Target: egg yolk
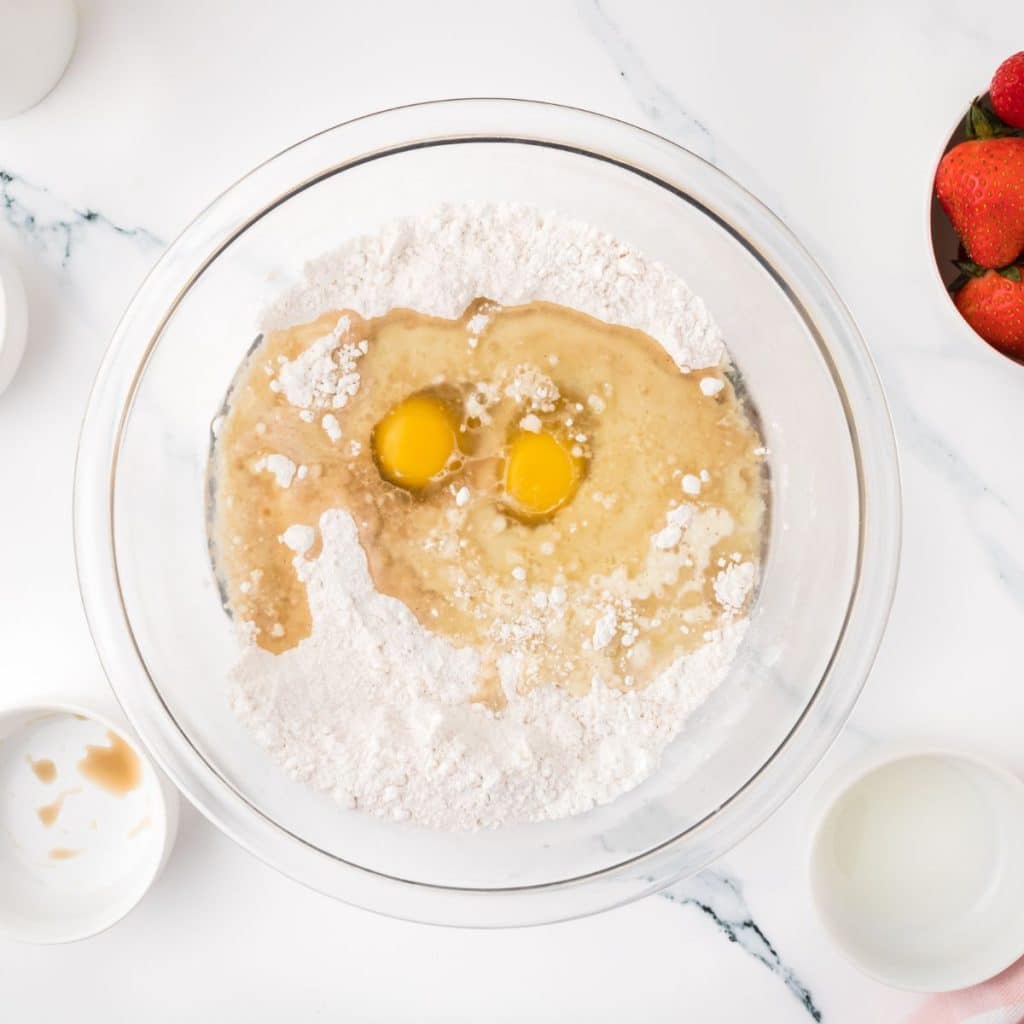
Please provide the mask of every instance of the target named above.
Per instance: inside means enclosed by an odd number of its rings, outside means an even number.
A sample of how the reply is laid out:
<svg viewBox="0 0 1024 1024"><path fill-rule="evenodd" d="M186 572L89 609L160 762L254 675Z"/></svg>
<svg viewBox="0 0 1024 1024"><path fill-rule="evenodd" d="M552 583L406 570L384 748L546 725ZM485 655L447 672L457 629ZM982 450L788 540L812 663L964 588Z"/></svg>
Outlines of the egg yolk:
<svg viewBox="0 0 1024 1024"><path fill-rule="evenodd" d="M560 439L550 433L522 431L513 437L506 455L504 477L504 489L516 513L529 520L549 517L573 497L581 475L582 463Z"/></svg>
<svg viewBox="0 0 1024 1024"><path fill-rule="evenodd" d="M443 472L457 446L457 420L452 410L436 397L421 394L411 396L393 407L375 427L372 442L378 468L382 476L391 483L409 490L419 490Z"/></svg>

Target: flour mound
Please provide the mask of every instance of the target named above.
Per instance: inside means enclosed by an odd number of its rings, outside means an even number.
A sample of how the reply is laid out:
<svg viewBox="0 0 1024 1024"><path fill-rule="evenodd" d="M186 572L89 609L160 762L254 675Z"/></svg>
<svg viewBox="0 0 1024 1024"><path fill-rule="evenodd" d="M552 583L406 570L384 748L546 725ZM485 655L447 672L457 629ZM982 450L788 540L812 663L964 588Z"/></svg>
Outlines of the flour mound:
<svg viewBox="0 0 1024 1024"><path fill-rule="evenodd" d="M339 803L390 818L445 830L473 830L519 821L550 820L584 812L636 786L650 774L685 719L725 676L743 632L742 621L724 629L716 640L677 662L642 691L620 692L596 684L585 697L575 698L555 687L543 687L514 698L498 717L470 701L480 661L476 651L457 648L423 628L404 604L375 590L352 517L335 509L320 519L323 551L314 561L296 557L296 569L306 581L313 620L313 634L293 649L277 656L248 645L233 673L232 708L293 777L331 794Z"/></svg>
<svg viewBox="0 0 1024 1024"><path fill-rule="evenodd" d="M379 316L398 306L445 318L460 317L472 300L484 296L506 307L541 300L568 306L606 322L640 329L660 342L683 370L719 366L726 356L721 334L702 302L669 268L592 226L517 203L470 203L443 206L425 216L392 222L375 235L357 238L306 265L306 282L288 292L265 313L264 326L268 331L311 320L330 309L353 309L365 317Z"/></svg>

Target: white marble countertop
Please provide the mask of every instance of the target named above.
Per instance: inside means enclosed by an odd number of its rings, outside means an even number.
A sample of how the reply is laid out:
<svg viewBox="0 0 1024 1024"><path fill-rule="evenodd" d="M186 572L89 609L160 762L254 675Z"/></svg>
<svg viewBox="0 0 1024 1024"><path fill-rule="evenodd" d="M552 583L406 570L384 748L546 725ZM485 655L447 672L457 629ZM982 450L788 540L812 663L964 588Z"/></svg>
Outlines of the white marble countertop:
<svg viewBox="0 0 1024 1024"><path fill-rule="evenodd" d="M957 112L1024 36L1020 0L990 0L984 7L941 0L840 4L735 2L725 5L606 2L486 5L466 2L366 3L83 2L80 44L65 80L37 109L0 125L0 244L26 276L32 324L25 364L0 404L0 671L3 701L58 695L112 702L78 603L71 539L71 484L77 432L91 379L120 311L159 252L205 203L261 159L322 127L384 106L456 95L519 95L583 106L649 126L714 161L758 194L797 232L834 280L861 324L891 400L904 474L906 526L900 588L881 655L851 724L818 771L768 823L704 875L622 910L566 925L502 933L468 933L389 921L318 896L263 866L187 808L176 853L157 887L128 919L101 937L67 947L37 948L0 942L0 983L5 1017L22 1020L332 1020L743 1021L845 1024L902 1021L920 1000L862 978L823 936L811 909L805 874L807 824L828 774L872 743L917 739L980 750L1024 775L1019 640L1024 612L1024 488L1018 442L1024 431L1024 373L953 328L928 266L923 210L932 164Z"/></svg>

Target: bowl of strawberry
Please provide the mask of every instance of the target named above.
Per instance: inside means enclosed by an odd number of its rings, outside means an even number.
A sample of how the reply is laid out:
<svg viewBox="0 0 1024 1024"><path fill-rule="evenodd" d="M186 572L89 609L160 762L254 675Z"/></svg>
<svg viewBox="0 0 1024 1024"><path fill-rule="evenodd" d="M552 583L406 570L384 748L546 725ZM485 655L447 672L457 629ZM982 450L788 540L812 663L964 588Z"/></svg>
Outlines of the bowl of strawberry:
<svg viewBox="0 0 1024 1024"><path fill-rule="evenodd" d="M987 94L975 99L946 148L935 174L932 225L932 240L939 272L959 316L990 346L1019 363L1024 363L1024 50L1003 61L995 73Z"/></svg>

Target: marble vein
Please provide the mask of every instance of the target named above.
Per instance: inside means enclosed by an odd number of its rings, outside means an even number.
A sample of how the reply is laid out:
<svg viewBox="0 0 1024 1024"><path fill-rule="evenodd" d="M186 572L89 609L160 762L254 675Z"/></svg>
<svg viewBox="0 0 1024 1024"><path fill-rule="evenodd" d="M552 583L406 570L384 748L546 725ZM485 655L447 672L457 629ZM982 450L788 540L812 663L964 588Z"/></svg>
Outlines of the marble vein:
<svg viewBox="0 0 1024 1024"><path fill-rule="evenodd" d="M126 227L115 222L93 208L77 209L45 188L0 167L0 215L18 233L41 248L62 267L67 266L80 235L85 231L100 230L122 238L133 240L149 248L162 248L165 242L143 227Z"/></svg>
<svg viewBox="0 0 1024 1024"><path fill-rule="evenodd" d="M590 30L609 54L636 103L643 111L665 134L711 163L716 163L716 142L705 125L686 111L669 89L654 77L634 46L609 16L599 0L587 0L579 6L581 13Z"/></svg>
<svg viewBox="0 0 1024 1024"><path fill-rule="evenodd" d="M976 502L983 500L990 501L1009 517L1008 528L1020 521L1020 514L1011 501L997 491L936 427L915 411L911 395L892 360L876 356L889 406L893 411L897 437L911 443L903 446L942 478L956 500L963 506L967 528L972 532L991 565L993 575L999 580L1015 603L1024 606L1024 566L1009 545L999 539L983 522L977 514Z"/></svg>
<svg viewBox="0 0 1024 1024"><path fill-rule="evenodd" d="M754 920L744 897L741 884L735 879L719 870L707 870L692 878L676 884L661 892L660 896L678 905L693 907L709 918L729 941L736 944L780 979L813 1020L820 1022L823 1017L809 989L783 960L765 933Z"/></svg>
<svg viewBox="0 0 1024 1024"><path fill-rule="evenodd" d="M777 214L781 214L782 205L779 195L767 188L750 166L734 151L722 143L705 123L689 112L678 98L652 71L635 46L609 15L600 0L581 0L579 7L580 15L588 30L604 48L635 102L659 132L734 177L757 194L758 199Z"/></svg>

